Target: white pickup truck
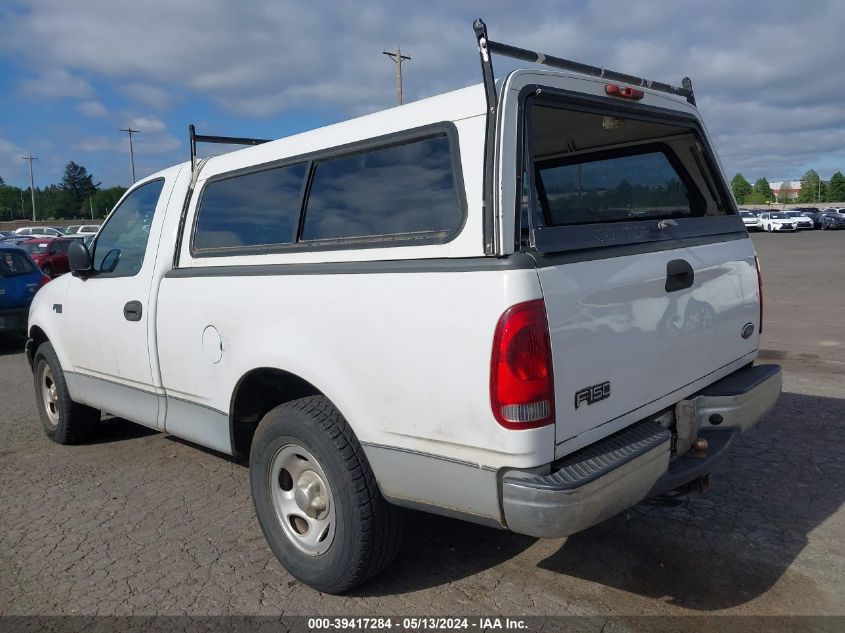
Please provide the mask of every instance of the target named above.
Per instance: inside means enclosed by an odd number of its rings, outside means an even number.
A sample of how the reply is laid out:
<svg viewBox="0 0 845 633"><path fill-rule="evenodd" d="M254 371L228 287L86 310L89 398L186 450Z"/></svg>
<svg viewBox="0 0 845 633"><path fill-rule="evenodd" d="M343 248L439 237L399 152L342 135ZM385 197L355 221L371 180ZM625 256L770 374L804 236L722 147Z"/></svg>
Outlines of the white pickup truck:
<svg viewBox="0 0 845 633"><path fill-rule="evenodd" d="M191 135L191 160L137 182L112 211L89 249L77 242L69 253L72 272L40 289L30 311L28 351L43 428L56 443L72 443L94 432L104 411L230 455L248 458L255 513L273 552L293 575L323 592L342 592L375 575L391 561L401 540L402 505L540 537L561 537L583 530L655 494L702 483L725 450L775 404L782 385L778 365L755 365L762 315L760 267L694 103L691 83L671 87L492 42L480 20L475 25L484 79L482 84L272 142ZM554 69L523 69L493 80L492 53L543 62ZM198 162L198 141L255 145Z"/></svg>

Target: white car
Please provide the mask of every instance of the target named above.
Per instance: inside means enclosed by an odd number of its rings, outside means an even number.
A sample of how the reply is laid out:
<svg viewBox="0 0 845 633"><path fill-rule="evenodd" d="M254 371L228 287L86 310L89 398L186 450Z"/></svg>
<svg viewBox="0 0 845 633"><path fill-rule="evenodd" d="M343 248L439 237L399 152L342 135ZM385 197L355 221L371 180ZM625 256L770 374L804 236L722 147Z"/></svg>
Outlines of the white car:
<svg viewBox="0 0 845 633"><path fill-rule="evenodd" d="M83 225L79 226L74 235L79 236L91 236L96 235L99 230L100 225Z"/></svg>
<svg viewBox="0 0 845 633"><path fill-rule="evenodd" d="M806 229L814 229L814 223L813 218L800 211L786 211L786 215L794 220L795 224L797 230Z"/></svg>
<svg viewBox="0 0 845 633"><path fill-rule="evenodd" d="M759 231L762 230L762 223L760 218L758 214L753 212L744 210L740 210L740 214L742 218L743 223L748 230L755 230Z"/></svg>
<svg viewBox="0 0 845 633"><path fill-rule="evenodd" d="M40 237L64 237L63 233L57 229L50 227L22 227L15 230L15 233L19 235L24 235L31 236L35 238Z"/></svg>
<svg viewBox="0 0 845 633"><path fill-rule="evenodd" d="M631 77L632 85L593 75L533 69L512 71L496 83L489 57L488 36L481 20L473 25L484 65L484 83L356 119L196 161L196 142L246 140L190 135L191 159L135 182L112 211L89 249L75 240L68 252L72 272L41 287L31 305L26 346L44 432L61 445L98 433L101 410L248 461L253 506L269 546L292 575L321 592L342 593L376 574L389 563L401 544L401 505L537 537L560 538L597 524L643 500L690 483L706 484L708 475L728 447L773 407L781 390L780 366L756 363L762 315L760 268L702 121L690 86L669 86ZM177 483L160 476L162 500Z"/></svg>
<svg viewBox="0 0 845 633"><path fill-rule="evenodd" d="M781 212L765 212L760 215L763 230L770 232L796 231L796 223L794 219L790 217L785 213Z"/></svg>

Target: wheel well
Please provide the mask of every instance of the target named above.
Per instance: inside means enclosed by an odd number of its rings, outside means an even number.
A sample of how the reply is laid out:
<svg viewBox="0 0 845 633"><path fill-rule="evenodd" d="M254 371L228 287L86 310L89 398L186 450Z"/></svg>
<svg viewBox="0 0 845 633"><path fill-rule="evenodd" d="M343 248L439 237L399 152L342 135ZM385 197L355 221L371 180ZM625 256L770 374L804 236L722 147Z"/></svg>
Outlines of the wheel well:
<svg viewBox="0 0 845 633"><path fill-rule="evenodd" d="M33 367L35 353L42 344L49 341L47 336L42 329L37 326L33 326L27 335L32 339L33 342L31 346L27 345L26 352L27 359L31 367Z"/></svg>
<svg viewBox="0 0 845 633"><path fill-rule="evenodd" d="M324 395L320 390L307 381L287 371L271 368L259 368L251 371L241 378L234 392L230 409L230 430L233 452L236 457L246 457L249 453L251 442L258 424L265 414L278 405L300 398L313 395Z"/></svg>
<svg viewBox="0 0 845 633"><path fill-rule="evenodd" d="M33 339L33 353L37 350L40 345L48 341L48 338L41 328L37 326L33 326L29 333L29 337Z"/></svg>

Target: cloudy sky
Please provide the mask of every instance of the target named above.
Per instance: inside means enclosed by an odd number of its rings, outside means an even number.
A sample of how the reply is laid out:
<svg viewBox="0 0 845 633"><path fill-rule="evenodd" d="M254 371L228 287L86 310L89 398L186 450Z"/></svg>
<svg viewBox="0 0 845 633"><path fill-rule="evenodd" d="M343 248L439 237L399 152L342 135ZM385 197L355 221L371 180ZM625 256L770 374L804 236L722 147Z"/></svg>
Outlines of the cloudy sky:
<svg viewBox="0 0 845 633"><path fill-rule="evenodd" d="M845 7L843 0L662 1L592 0L456 2L452 1L400 2L165 0L0 0L0 174L9 184L28 185L28 165L19 157L33 153L38 187L57 181L69 159L85 165L104 186L130 183L127 137L117 130L129 126L142 131L134 143L138 177L187 159L187 124L195 123L200 133L275 138L394 105L396 68L380 51L398 46L414 58L404 67L406 102L481 81L471 22L479 16L486 20L493 39L675 84L684 75L692 76L699 104L729 177L740 170L747 178L791 179L814 167L825 178L845 167ZM498 75L509 67L494 58Z"/></svg>

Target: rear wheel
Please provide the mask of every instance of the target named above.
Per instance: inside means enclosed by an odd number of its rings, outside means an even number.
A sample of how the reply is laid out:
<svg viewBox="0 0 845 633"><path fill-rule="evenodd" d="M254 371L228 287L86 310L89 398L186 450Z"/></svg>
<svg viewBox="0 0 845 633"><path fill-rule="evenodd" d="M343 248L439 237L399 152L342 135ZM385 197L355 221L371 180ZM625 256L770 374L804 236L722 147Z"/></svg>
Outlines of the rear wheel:
<svg viewBox="0 0 845 633"><path fill-rule="evenodd" d="M250 478L253 501L260 526L272 550L284 567L294 576L314 589L327 593L343 592L375 576L392 561L401 543L402 527L400 511L384 500L359 442L343 417L325 396L311 396L278 406L263 417L254 436L250 456Z"/></svg>
<svg viewBox="0 0 845 633"><path fill-rule="evenodd" d="M67 444L83 440L89 437L100 418L100 411L73 401L70 396L62 369L52 345L48 342L39 346L34 357L34 380L37 405L45 434L56 443Z"/></svg>
<svg viewBox="0 0 845 633"><path fill-rule="evenodd" d="M52 273L52 269L50 265L48 264L44 266L42 270L44 274L48 277L52 278L53 277Z"/></svg>

